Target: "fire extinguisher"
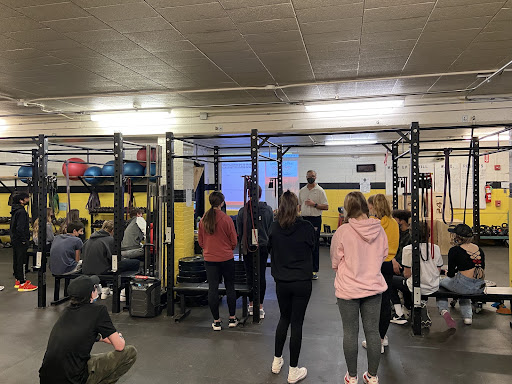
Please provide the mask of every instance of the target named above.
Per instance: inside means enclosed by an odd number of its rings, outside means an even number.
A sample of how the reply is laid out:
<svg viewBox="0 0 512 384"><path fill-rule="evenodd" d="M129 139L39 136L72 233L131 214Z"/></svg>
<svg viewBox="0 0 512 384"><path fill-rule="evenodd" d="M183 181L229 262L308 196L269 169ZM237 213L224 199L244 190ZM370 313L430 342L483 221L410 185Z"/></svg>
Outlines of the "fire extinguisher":
<svg viewBox="0 0 512 384"><path fill-rule="evenodd" d="M485 188L485 197L486 203L491 203L492 201L492 196L491 191L492 193L492 187L490 185L486 185Z"/></svg>

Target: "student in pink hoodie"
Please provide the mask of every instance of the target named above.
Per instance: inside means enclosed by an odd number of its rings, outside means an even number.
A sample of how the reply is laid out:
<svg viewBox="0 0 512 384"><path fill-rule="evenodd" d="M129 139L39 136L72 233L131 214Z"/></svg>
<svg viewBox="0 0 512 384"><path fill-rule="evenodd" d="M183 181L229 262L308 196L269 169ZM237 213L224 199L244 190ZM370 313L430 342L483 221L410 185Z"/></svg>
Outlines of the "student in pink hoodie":
<svg viewBox="0 0 512 384"><path fill-rule="evenodd" d="M384 260L388 255L388 240L379 220L368 217L369 211L367 203L363 194L359 192L351 192L346 197L344 202L345 220L349 222L339 227L333 236L330 251L332 267L336 272L334 287L343 326L343 349L348 370L344 379L344 384L354 384L358 383L357 372L358 338L359 328L359 314L360 312L367 344L368 371L363 374L364 383L378 384L377 370L380 362L381 348L381 341L379 333L379 323L382 294L387 288L386 282L381 272L381 267Z"/></svg>

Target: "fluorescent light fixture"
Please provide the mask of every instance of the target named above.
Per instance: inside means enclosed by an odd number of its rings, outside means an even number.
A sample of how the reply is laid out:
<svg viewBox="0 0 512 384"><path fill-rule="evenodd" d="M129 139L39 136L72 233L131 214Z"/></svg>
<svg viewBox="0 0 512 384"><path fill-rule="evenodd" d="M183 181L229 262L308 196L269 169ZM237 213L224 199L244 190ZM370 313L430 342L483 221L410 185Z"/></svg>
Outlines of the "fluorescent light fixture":
<svg viewBox="0 0 512 384"><path fill-rule="evenodd" d="M402 107L405 101L401 100L379 100L377 101L351 102L340 103L320 104L316 104L306 105L305 108L307 112L334 112L345 111L349 112L360 111L374 111L378 113L382 113L382 110L388 110L394 108Z"/></svg>
<svg viewBox="0 0 512 384"><path fill-rule="evenodd" d="M166 111L162 112L136 111L138 112L113 113L95 114L91 114L91 121L103 123L116 123L123 124L129 123L130 125L139 124L143 123L145 125L153 123L160 123L165 122L170 120L172 116L170 112Z"/></svg>
<svg viewBox="0 0 512 384"><path fill-rule="evenodd" d="M335 146L356 145L372 145L377 144L377 140L328 140L323 144L330 146Z"/></svg>

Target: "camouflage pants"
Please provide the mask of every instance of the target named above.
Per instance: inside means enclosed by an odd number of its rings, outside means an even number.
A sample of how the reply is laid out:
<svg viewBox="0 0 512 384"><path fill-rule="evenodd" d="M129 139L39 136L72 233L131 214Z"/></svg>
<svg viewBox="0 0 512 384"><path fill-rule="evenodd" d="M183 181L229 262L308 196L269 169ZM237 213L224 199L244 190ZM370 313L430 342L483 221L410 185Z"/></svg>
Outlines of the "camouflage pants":
<svg viewBox="0 0 512 384"><path fill-rule="evenodd" d="M132 366L135 363L137 355L137 351L134 346L126 345L123 351L112 351L107 353L91 355L91 357L88 362L88 368L89 376L86 384L107 384L116 383L122 375L124 375Z"/></svg>

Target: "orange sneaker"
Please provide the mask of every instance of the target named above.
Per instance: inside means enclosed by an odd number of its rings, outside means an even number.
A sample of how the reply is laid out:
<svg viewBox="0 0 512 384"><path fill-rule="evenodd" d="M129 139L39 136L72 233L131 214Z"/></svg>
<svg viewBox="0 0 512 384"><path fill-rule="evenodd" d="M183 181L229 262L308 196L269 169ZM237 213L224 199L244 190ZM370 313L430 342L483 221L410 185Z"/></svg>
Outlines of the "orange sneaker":
<svg viewBox="0 0 512 384"><path fill-rule="evenodd" d="M24 284L20 285L18 289L19 292L25 292L34 291L38 289L38 287L34 285L32 285L30 281L27 280Z"/></svg>
<svg viewBox="0 0 512 384"><path fill-rule="evenodd" d="M20 284L20 282L21 281L17 280L15 282L14 288L17 288L15 289L19 288Z"/></svg>

